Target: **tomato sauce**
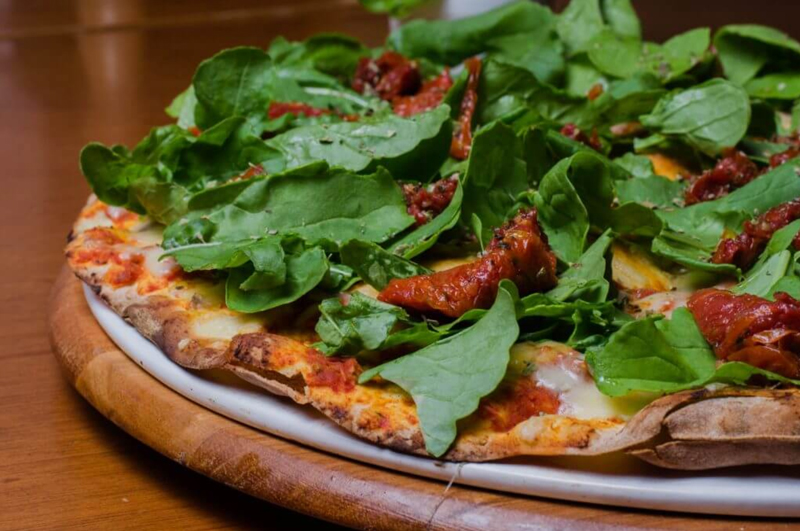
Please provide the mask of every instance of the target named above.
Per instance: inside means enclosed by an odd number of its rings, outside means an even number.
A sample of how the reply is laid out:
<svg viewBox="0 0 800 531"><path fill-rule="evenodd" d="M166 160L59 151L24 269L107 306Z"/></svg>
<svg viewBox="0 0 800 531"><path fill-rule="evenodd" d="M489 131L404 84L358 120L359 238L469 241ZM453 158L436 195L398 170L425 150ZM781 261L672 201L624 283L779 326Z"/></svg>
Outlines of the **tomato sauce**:
<svg viewBox="0 0 800 531"><path fill-rule="evenodd" d="M141 277L144 272L144 257L140 254L134 254L128 257L123 257L118 254L113 254L110 261L110 266L105 275L105 282L115 288L126 286L133 284Z"/></svg>
<svg viewBox="0 0 800 531"><path fill-rule="evenodd" d="M501 279L510 279L516 284L522 295L551 288L556 284L556 260L538 226L535 208L522 212L498 230L482 256L473 262L443 271L401 279L393 279L379 295L381 301L425 313L436 313L455 318L474 308L488 308L494 302Z"/></svg>
<svg viewBox="0 0 800 531"><path fill-rule="evenodd" d="M694 317L703 336L712 345L717 358L728 361L739 361L792 378L800 378L800 302L785 293L777 293L774 301L748 294L736 295L728 291L716 289L705 289L697 292L689 299L687 306Z"/></svg>
<svg viewBox="0 0 800 531"><path fill-rule="evenodd" d="M521 377L511 384L505 383L496 391L482 401L478 410L478 416L489 421L496 432L508 432L520 423L530 418L544 414L557 414L560 406L560 399L555 392L545 387L539 386L532 377Z"/></svg>
<svg viewBox="0 0 800 531"><path fill-rule="evenodd" d="M311 371L304 376L307 384L312 387L327 387L338 393L351 391L355 388L358 377L362 371L360 364L353 358L329 358L313 350L313 354L309 355L308 360L311 366Z"/></svg>

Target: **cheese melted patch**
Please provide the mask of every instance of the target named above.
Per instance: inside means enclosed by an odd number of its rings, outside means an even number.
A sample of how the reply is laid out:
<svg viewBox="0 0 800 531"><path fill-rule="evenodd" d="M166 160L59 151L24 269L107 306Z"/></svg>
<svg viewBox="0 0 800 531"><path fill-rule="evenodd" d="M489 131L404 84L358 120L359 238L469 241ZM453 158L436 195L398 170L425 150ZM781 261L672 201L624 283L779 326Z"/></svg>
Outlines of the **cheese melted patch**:
<svg viewBox="0 0 800 531"><path fill-rule="evenodd" d="M244 314L224 313L220 312L200 312L192 321L192 331L197 337L205 339L218 339L231 340L235 335L258 332L264 329L265 324L263 316Z"/></svg>

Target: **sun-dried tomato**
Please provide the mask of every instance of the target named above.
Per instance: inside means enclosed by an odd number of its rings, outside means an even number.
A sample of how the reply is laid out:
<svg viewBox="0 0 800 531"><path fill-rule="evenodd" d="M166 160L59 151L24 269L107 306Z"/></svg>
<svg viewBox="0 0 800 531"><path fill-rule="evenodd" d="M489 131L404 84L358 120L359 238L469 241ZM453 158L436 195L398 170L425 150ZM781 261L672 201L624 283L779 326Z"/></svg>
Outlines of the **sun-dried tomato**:
<svg viewBox="0 0 800 531"><path fill-rule="evenodd" d="M736 295L728 291L716 289L705 289L697 292L689 299L687 306L694 317L702 334L712 346L718 359L730 361L739 361L792 378L800 377L800 302L785 293L777 293L774 301L748 294Z"/></svg>
<svg viewBox="0 0 800 531"><path fill-rule="evenodd" d="M605 89L602 83L595 83L590 89L587 94L587 99L591 101L595 100L603 94Z"/></svg>
<svg viewBox="0 0 800 531"><path fill-rule="evenodd" d="M366 58L360 59L351 85L354 90L360 93L375 93L379 98L389 101L399 96L416 94L419 90L422 83L421 73L417 62L406 58L397 52L387 51L376 59Z"/></svg>
<svg viewBox="0 0 800 531"><path fill-rule="evenodd" d="M725 263L733 264L743 269L747 269L757 258L761 253L774 233L797 219L800 219L800 199L795 199L772 208L756 218L745 222L742 233L732 238L723 238L719 243L712 258L712 262L720 264ZM793 239L793 246L800 251L800 233Z"/></svg>
<svg viewBox="0 0 800 531"><path fill-rule="evenodd" d="M472 139L472 122L477 104L478 94L478 84L482 67L481 59L476 57L465 60L464 65L468 72L467 84L465 90L461 103L459 115L454 128L453 137L451 145L450 154L453 158L460 160L465 160L469 155L471 149Z"/></svg>
<svg viewBox="0 0 800 531"><path fill-rule="evenodd" d="M453 83L448 70L446 68L440 75L430 80L423 83L420 89L417 93L412 95L395 97L392 101L392 105L394 113L400 116L407 117L415 115L432 109L438 106L443 100L447 92L452 86Z"/></svg>
<svg viewBox="0 0 800 531"><path fill-rule="evenodd" d="M777 167L785 163L790 160L800 156L800 146L792 146L785 151L772 155L769 162L771 168Z"/></svg>
<svg viewBox="0 0 800 531"><path fill-rule="evenodd" d="M602 148L596 128L593 128L590 136L577 127L574 123L565 124L560 131L561 134L571 139L581 143L599 152Z"/></svg>
<svg viewBox="0 0 800 531"><path fill-rule="evenodd" d="M743 186L759 176L760 172L756 164L752 161L741 151L731 151L716 163L714 168L706 171L692 180L685 192L685 204L690 205L716 199L726 195L732 191Z"/></svg>
<svg viewBox="0 0 800 531"><path fill-rule="evenodd" d="M424 225L445 209L449 204L458 186L458 180L454 177L449 177L438 181L429 185L413 184L404 184L402 188L407 208L408 213L414 217L417 226Z"/></svg>
<svg viewBox="0 0 800 531"><path fill-rule="evenodd" d="M362 368L355 358L326 357L317 351L311 351L308 357L310 371L305 376L306 383L311 387L327 387L338 393L353 391L355 387Z"/></svg>
<svg viewBox="0 0 800 531"><path fill-rule="evenodd" d="M459 317L472 308L488 308L495 299L500 281L504 279L511 279L523 294L548 289L556 285L556 257L550 250L545 237L538 226L535 208L520 213L513 219L497 230L485 253L475 261L444 271L401 279L393 279L378 297L381 301L426 313L438 313L451 317Z"/></svg>

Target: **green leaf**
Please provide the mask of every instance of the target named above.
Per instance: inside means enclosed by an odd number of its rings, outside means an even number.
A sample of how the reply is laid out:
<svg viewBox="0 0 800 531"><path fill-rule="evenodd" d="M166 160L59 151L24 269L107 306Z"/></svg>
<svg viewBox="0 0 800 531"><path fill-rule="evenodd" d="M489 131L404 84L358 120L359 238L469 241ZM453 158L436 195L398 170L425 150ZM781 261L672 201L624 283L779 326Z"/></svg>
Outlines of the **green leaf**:
<svg viewBox="0 0 800 531"><path fill-rule="evenodd" d="M491 57L495 57L501 61L527 70L534 74L540 82L554 84L558 82L564 74L565 65L564 54L564 47L555 30L555 17L548 22L532 31L494 38L486 44Z"/></svg>
<svg viewBox="0 0 800 531"><path fill-rule="evenodd" d="M651 72L665 82L669 82L688 72L703 61L708 54L710 42L710 30L706 28L697 28L675 36L666 41L662 46L652 43L645 43L640 60L641 68Z"/></svg>
<svg viewBox="0 0 800 531"><path fill-rule="evenodd" d="M587 50L591 41L604 29L605 24L598 0L572 0L561 14L558 23L558 32L569 53L573 55Z"/></svg>
<svg viewBox="0 0 800 531"><path fill-rule="evenodd" d="M753 180L746 185L719 199L679 209L657 211L658 216L663 220L665 227L661 234L653 241L652 250L655 253L689 267L721 273L734 273L737 269L729 264L711 264L709 260L722 234L727 230L737 232L741 231L742 224L756 215L784 202L789 198L800 196L800 182L797 163L790 161Z"/></svg>
<svg viewBox="0 0 800 531"><path fill-rule="evenodd" d="M553 300L560 301L582 300L593 303L598 303L606 301L610 287L608 282L605 278L606 270L606 264L605 255L614 238L610 231L606 231L583 253L577 261L559 277L557 286L545 294Z"/></svg>
<svg viewBox="0 0 800 531"><path fill-rule="evenodd" d="M517 1L475 16L454 20L418 20L410 21L391 33L387 41L389 47L408 57L416 58L423 57L438 63L453 65L486 50L487 42L494 38L524 33L536 33L541 28L551 24L553 15L548 8L531 2Z"/></svg>
<svg viewBox="0 0 800 531"><path fill-rule="evenodd" d="M625 37L641 39L641 25L632 4L631 0L601 0L601 9L606 22L616 34Z"/></svg>
<svg viewBox="0 0 800 531"><path fill-rule="evenodd" d="M351 240L344 244L340 250L341 261L354 270L363 281L381 291L393 278L405 278L430 273L428 269L385 250L376 244L359 240Z"/></svg>
<svg viewBox="0 0 800 531"><path fill-rule="evenodd" d="M416 228L392 243L388 250L395 254L410 259L426 251L432 247L443 233L452 228L458 223L460 217L463 198L463 186L459 184L450 202L446 208L429 222Z"/></svg>
<svg viewBox="0 0 800 531"><path fill-rule="evenodd" d="M747 293L761 297L768 297L776 291L776 285L788 274L794 274L790 269L790 264L792 257L791 249L793 240L800 230L800 220L796 220L775 232L771 238L756 264L751 268L740 283L733 287L731 291L737 294Z"/></svg>
<svg viewBox="0 0 800 531"><path fill-rule="evenodd" d="M519 333L515 312L514 296L502 285L494 304L477 323L462 331L430 345L414 353L365 371L358 380L363 384L378 375L397 384L411 395L417 407L417 412L427 451L435 457L443 455L456 438L456 422L477 410L480 399L492 392L504 377L510 356L509 352Z"/></svg>
<svg viewBox="0 0 800 531"><path fill-rule="evenodd" d="M544 177L534 198L534 202L539 212L539 221L548 237L552 249L560 259L569 263L576 261L582 252L589 226L593 226L600 230L611 229L617 233L649 237L656 236L661 231L662 223L651 209L636 203L624 203L615 207L617 193L614 177L620 168L606 158L591 151L579 151L568 159L562 160Z"/></svg>
<svg viewBox="0 0 800 531"><path fill-rule="evenodd" d="M196 125L194 115L197 102L193 86L189 86L184 92L175 97L170 106L165 109L166 113L171 117L177 119L177 125L183 129L187 129Z"/></svg>
<svg viewBox="0 0 800 531"><path fill-rule="evenodd" d="M379 350L398 324L409 320L407 313L401 308L384 303L354 291L352 294L324 300L319 307L321 315L315 329L322 343L317 346L327 355L356 355L361 352Z"/></svg>
<svg viewBox="0 0 800 531"><path fill-rule="evenodd" d="M744 84L756 76L771 61L789 61L796 64L800 56L800 44L781 31L765 26L749 24L745 25L730 25L720 28L714 36L714 44L718 52L719 59L723 67L726 77L732 81L740 84Z"/></svg>
<svg viewBox="0 0 800 531"><path fill-rule="evenodd" d="M304 87L317 86L341 89L350 82L360 59L370 54L370 50L354 38L345 35L332 33L321 33L301 42L290 42L280 37L274 39L267 51L282 78L290 78Z"/></svg>
<svg viewBox="0 0 800 531"><path fill-rule="evenodd" d="M449 108L444 104L433 110L406 119L393 114L366 119L356 122L344 122L330 125L322 124L295 128L267 141L267 145L282 154L285 168L292 168L324 159L330 166L338 166L357 172L372 172L382 165L398 179L426 181L438 170L447 157L452 133Z"/></svg>
<svg viewBox="0 0 800 531"><path fill-rule="evenodd" d="M774 382L780 382L800 386L800 380L787 378L775 373L758 368L742 362L726 362L718 367L711 381L716 382L738 385L746 385L752 377L757 375Z"/></svg>
<svg viewBox="0 0 800 531"><path fill-rule="evenodd" d="M617 77L624 78L631 76L638 70L642 47L639 38L622 37L613 32L609 27L598 33L587 46L589 59L598 70L606 74Z"/></svg>
<svg viewBox="0 0 800 531"><path fill-rule="evenodd" d="M328 167L323 163L317 163L265 178L255 179L226 205L210 212L200 210L192 215L194 222L183 221L172 225L165 232L165 243L170 247L197 242L199 233L201 241L236 241L273 234L295 234L310 242L332 241L339 244L352 239L380 242L385 241L411 225L414 219L407 214L402 192L390 174L381 168L373 175L358 175L346 170Z"/></svg>
<svg viewBox="0 0 800 531"><path fill-rule="evenodd" d="M633 391L672 392L701 386L714 375L716 359L689 311L683 307L674 311L670 320L651 317L628 323L610 337L608 343L602 348L590 351L587 355L587 361L599 390L610 396L621 396Z"/></svg>
<svg viewBox="0 0 800 531"><path fill-rule="evenodd" d="M228 117L263 114L266 121L266 110L272 94L272 88L277 84L277 78L269 55L261 49L252 47L240 47L222 51L213 57L202 62L194 75L193 86L197 100L202 112L196 112L195 118L199 126L204 129L211 126Z"/></svg>
<svg viewBox="0 0 800 531"><path fill-rule="evenodd" d="M654 167L651 161L648 157L629 152L620 157L613 160L614 163L620 166L630 173L633 177L640 178L645 178L655 175Z"/></svg>
<svg viewBox="0 0 800 531"><path fill-rule="evenodd" d="M653 207L664 208L674 208L683 201L684 186L681 182L673 181L663 177L652 175L617 182L617 196L621 202L634 202Z"/></svg>
<svg viewBox="0 0 800 531"><path fill-rule="evenodd" d="M754 98L788 100L794 100L800 97L800 71L770 74L753 79L746 83L745 88L750 96Z"/></svg>
<svg viewBox="0 0 800 531"><path fill-rule="evenodd" d="M429 0L359 0L359 2L364 8L373 13L386 14L396 17L402 17L407 15L417 8L425 4Z"/></svg>
<svg viewBox="0 0 800 531"><path fill-rule="evenodd" d="M565 262L570 263L575 261L579 258L583 251L590 226L589 214L567 175L572 159L565 159L560 162L544 177L534 198L535 203L538 213L538 221L548 238L549 245L558 258Z"/></svg>
<svg viewBox="0 0 800 531"><path fill-rule="evenodd" d="M479 130L474 137L463 182L464 196L461 211L461 218L468 224L473 214L479 218L484 229L484 238L490 237L490 228L502 225L515 202L518 194L528 188L528 180L525 163L521 158L521 141L511 128L498 121Z"/></svg>
<svg viewBox="0 0 800 531"><path fill-rule="evenodd" d="M323 250L318 247L313 247L295 255L289 255L286 259L285 283L268 289L255 289L247 290L242 287L243 283L250 279L255 271L252 266L247 265L231 270L226 283L226 304L232 310L247 313L259 312L278 307L295 301L310 291L320 283L327 272L329 267L328 261Z"/></svg>
<svg viewBox="0 0 800 531"><path fill-rule="evenodd" d="M654 132L666 138L673 138L684 142L696 149L711 156L719 154L723 149L734 146L745 136L750 118L750 105L747 93L740 87L730 82L719 79L714 79L689 89L674 91L663 97L650 114L641 117L642 124Z"/></svg>

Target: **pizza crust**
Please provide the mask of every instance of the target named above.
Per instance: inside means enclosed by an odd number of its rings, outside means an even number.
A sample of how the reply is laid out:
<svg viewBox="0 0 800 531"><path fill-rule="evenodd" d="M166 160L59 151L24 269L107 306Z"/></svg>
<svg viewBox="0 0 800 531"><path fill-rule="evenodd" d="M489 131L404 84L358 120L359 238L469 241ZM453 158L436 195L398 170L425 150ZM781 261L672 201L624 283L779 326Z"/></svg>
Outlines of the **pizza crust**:
<svg viewBox="0 0 800 531"><path fill-rule="evenodd" d="M74 228L65 254L75 274L96 291L112 308L179 365L196 370L222 369L273 393L313 407L347 430L373 443L404 452L428 456L412 400L400 387L379 378L364 385L348 385L352 378L323 385L314 384L325 371L352 376L355 362L325 357L309 345L315 340L308 327L298 329L295 316L304 314L302 307L245 316L225 308L222 281L211 276L177 274L166 264L143 270L134 282L115 286L109 279L130 279L111 268L125 269L138 253L161 254L154 243L153 227L136 215L109 215L101 203L91 198ZM669 395L651 403L631 418L619 413L585 418L568 411L530 416L506 431L491 429L489 422L477 413L459 422L459 437L442 459L456 461L484 461L523 455L599 455L623 450L652 464L670 468L697 469L755 463L800 464L800 391L726 388L718 391L700 390ZM539 348L540 362L572 355L552 346Z"/></svg>

